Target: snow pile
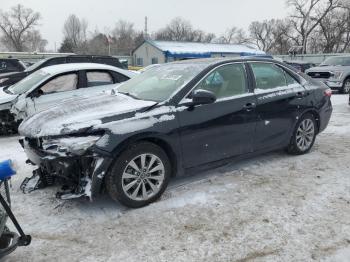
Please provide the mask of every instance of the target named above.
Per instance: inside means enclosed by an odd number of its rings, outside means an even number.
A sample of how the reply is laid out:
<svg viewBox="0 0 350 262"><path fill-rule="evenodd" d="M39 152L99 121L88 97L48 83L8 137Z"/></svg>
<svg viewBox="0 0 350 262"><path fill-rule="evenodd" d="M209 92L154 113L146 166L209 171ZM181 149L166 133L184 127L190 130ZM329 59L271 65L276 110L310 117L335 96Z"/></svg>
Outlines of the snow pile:
<svg viewBox="0 0 350 262"><path fill-rule="evenodd" d="M201 54L224 53L235 53L237 54L246 53L258 55L265 55L266 53L262 51L254 49L244 45L225 44L205 43L187 42L165 41L151 41L154 45L163 51L168 52L172 54L190 54L188 53L197 54Z"/></svg>
<svg viewBox="0 0 350 262"><path fill-rule="evenodd" d="M310 261L342 262L350 261L349 245L350 235L350 131L346 133L333 132L332 127L337 126L350 129L350 108L347 104L348 95L334 95L332 99L334 106L334 112L328 128L317 137L315 145L309 154L301 156L290 156L281 151L269 153L244 161L234 161L226 166L197 173L190 177L180 177L172 180L168 189L160 200L147 207L139 209L128 209L112 201L107 197L103 197L92 203L84 200L66 201L57 200L53 196L57 188L48 188L24 196L18 188L24 177L31 175L32 167L24 164L26 157L18 142L18 137L0 137L0 159L16 159L18 166L17 175L13 177L11 190L12 198L12 208L25 231L33 236L33 243L28 247L18 249L3 261L7 262L28 261L131 261L172 261L176 262L193 261Z"/></svg>

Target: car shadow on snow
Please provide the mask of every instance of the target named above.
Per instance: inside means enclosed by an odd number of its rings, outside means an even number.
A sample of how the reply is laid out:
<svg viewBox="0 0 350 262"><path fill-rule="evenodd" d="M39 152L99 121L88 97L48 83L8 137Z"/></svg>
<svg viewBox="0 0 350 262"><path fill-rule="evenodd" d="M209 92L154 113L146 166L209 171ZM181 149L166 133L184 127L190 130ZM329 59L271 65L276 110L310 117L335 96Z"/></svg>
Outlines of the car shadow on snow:
<svg viewBox="0 0 350 262"><path fill-rule="evenodd" d="M226 174L229 174L233 176L240 174L235 171L244 169L267 162L276 161L292 157L294 157L289 155L280 150L279 151L275 151L262 155L255 156L250 158L237 160L232 160L218 166L203 169L191 172L190 174L184 176L172 178L165 193L158 201L151 205L156 205L167 199L176 197L171 193L180 188L189 186L189 185L207 181L215 177ZM75 202L74 206L84 212L90 213L91 212L99 212L102 210L105 212L114 212L118 211L122 213L133 211L133 209L124 206L114 201L105 193L93 201L87 204L87 201L83 199L78 199L73 202Z"/></svg>

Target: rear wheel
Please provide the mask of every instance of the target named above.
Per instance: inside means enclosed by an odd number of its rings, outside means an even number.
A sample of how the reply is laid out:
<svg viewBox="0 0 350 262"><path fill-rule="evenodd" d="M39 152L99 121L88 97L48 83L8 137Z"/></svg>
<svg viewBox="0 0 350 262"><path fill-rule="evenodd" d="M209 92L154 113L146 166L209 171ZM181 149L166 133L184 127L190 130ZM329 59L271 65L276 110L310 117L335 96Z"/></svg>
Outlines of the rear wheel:
<svg viewBox="0 0 350 262"><path fill-rule="evenodd" d="M167 155L162 148L152 143L146 142L140 142L132 146L123 152L116 160L111 170L106 177L106 187L109 194L113 199L120 202L124 205L129 207L136 208L145 206L155 201L160 197L167 187L171 171L171 167L169 159Z"/></svg>
<svg viewBox="0 0 350 262"><path fill-rule="evenodd" d="M307 114L303 115L299 120L294 131L289 145L287 149L287 152L291 154L299 155L307 153L310 151L315 141L317 132L317 127L315 117L311 114Z"/></svg>
<svg viewBox="0 0 350 262"><path fill-rule="evenodd" d="M346 79L344 83L342 88L341 93L345 94L349 94L350 92L350 78L349 78L347 79Z"/></svg>

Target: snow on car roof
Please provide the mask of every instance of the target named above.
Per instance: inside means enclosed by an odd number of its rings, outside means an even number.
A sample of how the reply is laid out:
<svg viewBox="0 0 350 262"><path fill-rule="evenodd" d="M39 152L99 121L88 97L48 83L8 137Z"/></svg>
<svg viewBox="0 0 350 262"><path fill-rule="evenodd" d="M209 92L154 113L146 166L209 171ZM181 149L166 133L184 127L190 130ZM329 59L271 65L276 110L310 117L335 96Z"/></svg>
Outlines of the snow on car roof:
<svg viewBox="0 0 350 262"><path fill-rule="evenodd" d="M228 44L203 43L189 42L165 41L151 41L149 42L163 51L169 52L173 54L177 54L190 53L195 54L218 53L234 53L238 54L245 53L261 55L265 55L266 53L262 51L255 49L249 47L244 45Z"/></svg>
<svg viewBox="0 0 350 262"><path fill-rule="evenodd" d="M66 64L62 64L45 67L41 69L42 71L51 75L54 75L67 72L79 70L109 70L117 72L127 76L130 77L137 75L137 73L127 70L108 65L104 64L92 63L68 63Z"/></svg>

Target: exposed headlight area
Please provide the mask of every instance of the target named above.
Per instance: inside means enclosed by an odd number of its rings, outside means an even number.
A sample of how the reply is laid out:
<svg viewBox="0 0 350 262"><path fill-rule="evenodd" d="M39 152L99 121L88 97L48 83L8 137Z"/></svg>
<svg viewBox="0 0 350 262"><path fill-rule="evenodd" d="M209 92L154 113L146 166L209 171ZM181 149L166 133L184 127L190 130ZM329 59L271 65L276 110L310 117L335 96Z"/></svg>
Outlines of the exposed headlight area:
<svg viewBox="0 0 350 262"><path fill-rule="evenodd" d="M37 189L43 186L49 186L55 184L58 180L63 185L62 190L55 195L62 199L69 199L83 197L81 196L91 197L91 183L94 173L102 181L105 171L99 171L105 158L89 150L101 138L103 134L95 134L86 136L74 136L31 138L23 138L20 142L29 154L29 161L33 164L38 165L38 169L33 171L33 176L24 180L20 188L23 192L27 193ZM32 157L35 155L41 157Z"/></svg>
<svg viewBox="0 0 350 262"><path fill-rule="evenodd" d="M336 72L331 72L331 74L332 78L336 79L340 79L343 75L343 72L339 71L334 71Z"/></svg>
<svg viewBox="0 0 350 262"><path fill-rule="evenodd" d="M98 135L89 135L91 136L73 137L64 137L48 139L42 139L42 149L45 151L61 155L62 154L71 153L75 155L82 155L102 137Z"/></svg>

